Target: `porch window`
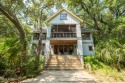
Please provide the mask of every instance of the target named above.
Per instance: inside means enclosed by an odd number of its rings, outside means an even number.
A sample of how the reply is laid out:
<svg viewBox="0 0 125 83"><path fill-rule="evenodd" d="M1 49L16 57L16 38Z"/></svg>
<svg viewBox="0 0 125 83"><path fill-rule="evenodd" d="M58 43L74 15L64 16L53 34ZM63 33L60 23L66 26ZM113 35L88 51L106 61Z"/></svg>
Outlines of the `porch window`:
<svg viewBox="0 0 125 83"><path fill-rule="evenodd" d="M39 33L34 33L33 40L38 40L39 38Z"/></svg>
<svg viewBox="0 0 125 83"><path fill-rule="evenodd" d="M89 51L93 51L93 46L87 46L89 47Z"/></svg>
<svg viewBox="0 0 125 83"><path fill-rule="evenodd" d="M60 16L61 21L62 20L66 20L67 18L67 14L65 13L61 13Z"/></svg>
<svg viewBox="0 0 125 83"><path fill-rule="evenodd" d="M46 40L46 33L43 33L42 36L42 40Z"/></svg>
<svg viewBox="0 0 125 83"><path fill-rule="evenodd" d="M45 49L44 51L45 47L45 44L42 44L42 55L44 55L45 51L44 53Z"/></svg>
<svg viewBox="0 0 125 83"><path fill-rule="evenodd" d="M90 40L90 33L83 33L82 35L82 39L86 40Z"/></svg>

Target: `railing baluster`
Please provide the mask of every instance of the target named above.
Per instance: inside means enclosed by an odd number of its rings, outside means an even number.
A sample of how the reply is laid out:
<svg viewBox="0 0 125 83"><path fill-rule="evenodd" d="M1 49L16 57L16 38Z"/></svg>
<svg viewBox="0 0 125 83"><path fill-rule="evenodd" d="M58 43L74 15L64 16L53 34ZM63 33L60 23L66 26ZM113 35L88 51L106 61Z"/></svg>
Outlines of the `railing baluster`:
<svg viewBox="0 0 125 83"><path fill-rule="evenodd" d="M76 37L76 33L70 32L53 32L51 35L52 38L58 38L62 37L65 38L69 38Z"/></svg>

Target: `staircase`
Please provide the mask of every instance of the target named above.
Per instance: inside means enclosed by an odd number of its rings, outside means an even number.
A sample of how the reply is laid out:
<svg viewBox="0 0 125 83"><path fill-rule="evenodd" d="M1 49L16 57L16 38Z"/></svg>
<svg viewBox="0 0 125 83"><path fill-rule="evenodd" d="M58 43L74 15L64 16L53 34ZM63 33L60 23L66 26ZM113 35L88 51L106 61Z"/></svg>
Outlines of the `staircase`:
<svg viewBox="0 0 125 83"><path fill-rule="evenodd" d="M74 55L52 55L45 64L44 68L46 69L44 70L79 70L83 69L82 65L78 56Z"/></svg>

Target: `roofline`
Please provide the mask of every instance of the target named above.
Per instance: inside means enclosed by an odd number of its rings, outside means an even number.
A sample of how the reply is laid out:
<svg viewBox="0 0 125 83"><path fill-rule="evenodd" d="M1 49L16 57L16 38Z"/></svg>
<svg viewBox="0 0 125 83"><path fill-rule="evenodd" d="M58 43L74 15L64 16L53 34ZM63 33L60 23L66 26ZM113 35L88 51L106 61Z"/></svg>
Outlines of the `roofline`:
<svg viewBox="0 0 125 83"><path fill-rule="evenodd" d="M54 14L44 22L49 22L50 21L59 14L63 11L65 11L80 21L80 23L84 23L82 22L84 21L77 16L68 10L63 8L64 9L59 10L58 12Z"/></svg>

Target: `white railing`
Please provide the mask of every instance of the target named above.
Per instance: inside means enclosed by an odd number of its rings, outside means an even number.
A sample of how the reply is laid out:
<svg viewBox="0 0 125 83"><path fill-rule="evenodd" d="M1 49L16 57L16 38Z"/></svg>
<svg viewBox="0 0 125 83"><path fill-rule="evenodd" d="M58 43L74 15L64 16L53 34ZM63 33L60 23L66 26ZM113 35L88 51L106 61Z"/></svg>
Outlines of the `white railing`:
<svg viewBox="0 0 125 83"><path fill-rule="evenodd" d="M51 51L49 51L50 52L45 53L44 58L44 67L45 65L51 56ZM49 45L49 49L51 50L51 47Z"/></svg>
<svg viewBox="0 0 125 83"><path fill-rule="evenodd" d="M62 37L65 38L69 38L76 37L76 33L72 32L52 32L51 35L52 38L58 38Z"/></svg>
<svg viewBox="0 0 125 83"><path fill-rule="evenodd" d="M77 49L78 54L77 52L77 54L79 57L81 63L84 68L83 60L83 56L79 49Z"/></svg>

